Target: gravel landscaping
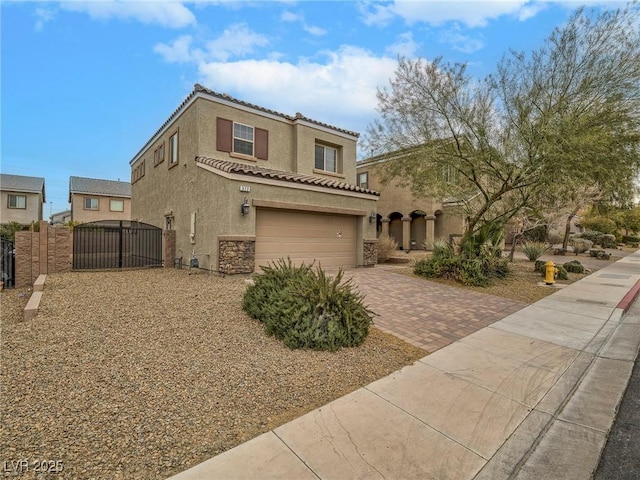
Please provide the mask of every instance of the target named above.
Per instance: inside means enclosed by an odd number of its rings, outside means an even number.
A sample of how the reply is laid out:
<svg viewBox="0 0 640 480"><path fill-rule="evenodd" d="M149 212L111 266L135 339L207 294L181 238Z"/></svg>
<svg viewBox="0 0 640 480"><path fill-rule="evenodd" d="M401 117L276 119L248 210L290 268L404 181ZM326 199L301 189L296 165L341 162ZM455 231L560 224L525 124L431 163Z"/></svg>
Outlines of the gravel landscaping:
<svg viewBox="0 0 640 480"><path fill-rule="evenodd" d="M166 478L318 407L424 357L426 352L374 328L362 346L332 353L300 350L292 351L264 333L262 324L249 318L241 309L241 298L247 284L244 278L190 274L185 270L155 269L118 272L78 272L48 275L38 317L30 322L22 322L22 311L30 293L25 290L5 290L0 293L2 311L1 360L1 386L0 459L11 468L11 461L28 460L31 466L26 478L34 478L33 469L35 461L62 461L63 472L36 478Z"/></svg>

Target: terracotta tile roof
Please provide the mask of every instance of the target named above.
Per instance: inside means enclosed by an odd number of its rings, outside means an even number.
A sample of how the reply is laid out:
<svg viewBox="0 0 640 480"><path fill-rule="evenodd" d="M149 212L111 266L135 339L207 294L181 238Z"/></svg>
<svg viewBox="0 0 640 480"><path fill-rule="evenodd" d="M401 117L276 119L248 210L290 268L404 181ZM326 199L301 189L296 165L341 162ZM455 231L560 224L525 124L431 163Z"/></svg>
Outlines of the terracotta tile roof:
<svg viewBox="0 0 640 480"><path fill-rule="evenodd" d="M131 184L127 182L71 176L69 183L69 194L75 193L86 194L92 194L110 196L124 197L131 198Z"/></svg>
<svg viewBox="0 0 640 480"><path fill-rule="evenodd" d="M363 188L337 180L324 178L319 176L300 174L270 169L263 167L222 160L201 156L196 156L196 162L212 167L223 172L247 175L310 185L316 185L324 187L369 194L379 196L378 192L368 189Z"/></svg>

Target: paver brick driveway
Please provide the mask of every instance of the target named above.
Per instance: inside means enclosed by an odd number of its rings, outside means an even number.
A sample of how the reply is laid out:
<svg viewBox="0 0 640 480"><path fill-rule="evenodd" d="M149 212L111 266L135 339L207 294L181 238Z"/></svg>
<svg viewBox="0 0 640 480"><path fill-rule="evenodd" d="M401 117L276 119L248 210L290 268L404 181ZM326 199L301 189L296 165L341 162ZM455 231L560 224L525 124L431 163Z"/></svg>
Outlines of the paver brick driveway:
<svg viewBox="0 0 640 480"><path fill-rule="evenodd" d="M479 330L525 307L526 303L440 284L394 272L388 268L377 266L373 268L348 269L345 273L345 278L352 278L359 291L366 295L365 303L378 315L374 319L374 324L382 330L393 334L414 345L425 349L431 353Z"/></svg>

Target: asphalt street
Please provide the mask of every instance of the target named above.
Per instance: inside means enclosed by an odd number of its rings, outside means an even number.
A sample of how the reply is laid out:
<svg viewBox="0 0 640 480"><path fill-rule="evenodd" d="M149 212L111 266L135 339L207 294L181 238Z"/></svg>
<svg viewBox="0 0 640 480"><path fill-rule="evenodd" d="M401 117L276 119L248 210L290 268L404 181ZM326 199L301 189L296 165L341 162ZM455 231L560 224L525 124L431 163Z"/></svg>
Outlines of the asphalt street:
<svg viewBox="0 0 640 480"><path fill-rule="evenodd" d="M640 355L636 357L631 377L621 403L598 467L594 476L594 480L635 480L640 479ZM633 317L633 322L640 322L640 296L634 303L626 314L626 321Z"/></svg>

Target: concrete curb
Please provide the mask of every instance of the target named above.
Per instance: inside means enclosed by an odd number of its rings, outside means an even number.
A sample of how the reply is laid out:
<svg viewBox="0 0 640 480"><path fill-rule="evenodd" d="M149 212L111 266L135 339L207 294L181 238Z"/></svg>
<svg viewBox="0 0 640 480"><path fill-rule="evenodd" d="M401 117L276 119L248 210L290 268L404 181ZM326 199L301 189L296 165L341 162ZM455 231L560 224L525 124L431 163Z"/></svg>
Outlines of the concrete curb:
<svg viewBox="0 0 640 480"><path fill-rule="evenodd" d="M34 290L24 310L24 321L28 321L34 319L37 315L39 307L40 302L43 294L45 281L46 281L46 275L40 274L34 283Z"/></svg>

